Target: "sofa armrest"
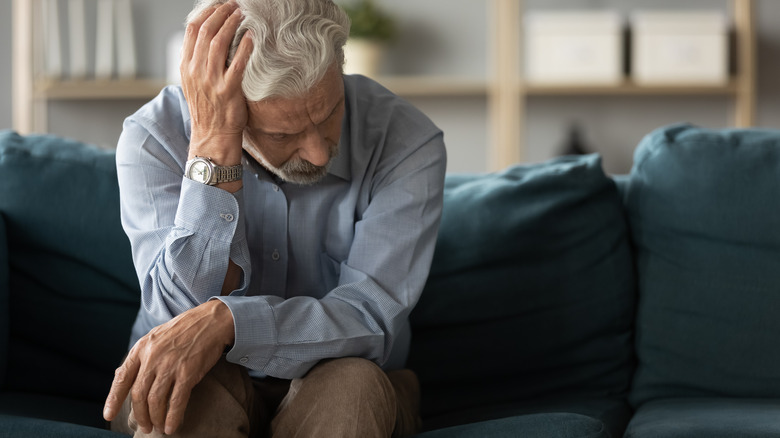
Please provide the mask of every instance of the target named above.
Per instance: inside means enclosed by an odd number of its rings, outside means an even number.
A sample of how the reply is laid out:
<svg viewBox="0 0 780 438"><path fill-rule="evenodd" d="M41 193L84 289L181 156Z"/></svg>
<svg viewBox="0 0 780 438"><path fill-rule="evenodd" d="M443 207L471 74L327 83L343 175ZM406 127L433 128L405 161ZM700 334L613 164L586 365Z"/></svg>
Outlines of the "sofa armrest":
<svg viewBox="0 0 780 438"><path fill-rule="evenodd" d="M1 213L0 216L0 390L4 387L6 368L7 368L9 335L10 318L9 287L9 259L5 221Z"/></svg>

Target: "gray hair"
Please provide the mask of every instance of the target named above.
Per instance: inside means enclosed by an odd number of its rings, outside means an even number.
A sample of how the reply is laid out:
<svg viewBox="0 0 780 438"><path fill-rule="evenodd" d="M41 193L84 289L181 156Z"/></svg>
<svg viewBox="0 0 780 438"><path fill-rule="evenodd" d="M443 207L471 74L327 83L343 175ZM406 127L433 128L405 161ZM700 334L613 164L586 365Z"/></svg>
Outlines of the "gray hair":
<svg viewBox="0 0 780 438"><path fill-rule="evenodd" d="M344 59L343 48L350 31L350 20L344 11L331 0L235 0L245 17L236 33L228 58L228 64L232 61L242 37L250 29L253 34L254 48L249 60L242 83L243 93L249 101L258 101L271 97L294 98L304 96L324 77L330 67L335 64L343 69ZM226 0L198 0L186 20L187 25L200 15L207 8L228 2Z"/></svg>

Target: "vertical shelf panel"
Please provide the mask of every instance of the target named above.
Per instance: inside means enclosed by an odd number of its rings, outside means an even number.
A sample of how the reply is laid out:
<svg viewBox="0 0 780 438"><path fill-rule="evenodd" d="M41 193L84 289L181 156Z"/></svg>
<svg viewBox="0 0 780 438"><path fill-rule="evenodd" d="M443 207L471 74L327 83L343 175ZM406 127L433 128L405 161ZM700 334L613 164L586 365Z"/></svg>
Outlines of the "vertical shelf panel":
<svg viewBox="0 0 780 438"><path fill-rule="evenodd" d="M34 131L33 70L33 2L29 0L13 0L12 9L13 19L12 64L12 93L13 129L22 134L28 134Z"/></svg>
<svg viewBox="0 0 780 438"><path fill-rule="evenodd" d="M522 161L521 126L523 118L522 109L522 102L518 79L520 75L519 67L520 51L519 37L522 0L491 0L491 41L492 53L491 62L493 70L488 92L489 104L489 115L492 137L489 142L488 161L489 170L499 170L516 163Z"/></svg>
<svg viewBox="0 0 780 438"><path fill-rule="evenodd" d="M733 4L736 35L737 42L736 46L737 54L736 91L734 112L735 126L741 128L754 126L756 122L756 45L755 14L753 6L753 0L732 0Z"/></svg>

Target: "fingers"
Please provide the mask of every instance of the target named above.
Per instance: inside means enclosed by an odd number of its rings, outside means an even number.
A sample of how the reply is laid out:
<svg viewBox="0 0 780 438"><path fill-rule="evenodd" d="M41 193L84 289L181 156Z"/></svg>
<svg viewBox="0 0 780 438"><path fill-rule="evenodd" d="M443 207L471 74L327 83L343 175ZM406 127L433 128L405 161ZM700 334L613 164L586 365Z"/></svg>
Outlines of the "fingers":
<svg viewBox="0 0 780 438"><path fill-rule="evenodd" d="M165 430L166 422L166 415L168 408L168 399L171 391L172 380L169 373L156 377L148 395L148 405L150 420L154 428L159 431Z"/></svg>
<svg viewBox="0 0 780 438"><path fill-rule="evenodd" d="M203 23L198 30L194 50L190 61L195 65L211 65L209 57L214 55L211 53L212 41L216 37L237 8L237 4L232 3L226 3L217 8ZM227 48L225 48L225 58L227 55ZM224 58L222 61L224 71ZM216 43L219 44L219 38ZM238 20L240 23L240 15ZM234 29L233 35L236 33Z"/></svg>
<svg viewBox="0 0 780 438"><path fill-rule="evenodd" d="M189 23L186 29L182 48L181 57L183 63L191 60L200 28L203 24L217 9L217 7L212 7L205 10L193 21Z"/></svg>
<svg viewBox="0 0 780 438"><path fill-rule="evenodd" d="M229 51L238 29L243 19L243 15L240 9L235 9L231 15L227 19L212 40L210 44L209 63L209 68L221 74L224 70Z"/></svg>
<svg viewBox="0 0 780 438"><path fill-rule="evenodd" d="M114 379L105 404L103 414L104 418L108 421L112 421L116 417L129 393L140 367L140 362L137 360L133 351L131 351L127 358L120 367L116 370Z"/></svg>
<svg viewBox="0 0 780 438"><path fill-rule="evenodd" d="M148 434L152 432L153 428L153 424L151 420L149 404L149 395L151 387L155 380L155 376L150 372L141 372L132 388L131 393L133 413L137 422L143 433Z"/></svg>
<svg viewBox="0 0 780 438"><path fill-rule="evenodd" d="M252 31L248 31L243 37L235 54L227 73L228 86L233 86L240 87L250 57L252 53L254 44Z"/></svg>
<svg viewBox="0 0 780 438"><path fill-rule="evenodd" d="M171 394L167 417L165 420L165 435L172 435L179 428L183 421L186 409L191 393L192 387L178 384L180 385L175 385Z"/></svg>

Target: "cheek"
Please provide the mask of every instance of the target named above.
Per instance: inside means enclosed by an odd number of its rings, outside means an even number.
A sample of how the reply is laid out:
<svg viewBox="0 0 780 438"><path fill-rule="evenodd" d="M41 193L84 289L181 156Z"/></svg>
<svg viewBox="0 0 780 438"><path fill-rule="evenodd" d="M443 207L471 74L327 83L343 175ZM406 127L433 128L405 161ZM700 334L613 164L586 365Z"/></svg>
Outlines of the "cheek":
<svg viewBox="0 0 780 438"><path fill-rule="evenodd" d="M270 161L271 161L269 156L268 158L268 154L263 151L261 147L259 147L256 139L246 133L244 136L243 147L244 150L257 161L260 162L264 159Z"/></svg>

